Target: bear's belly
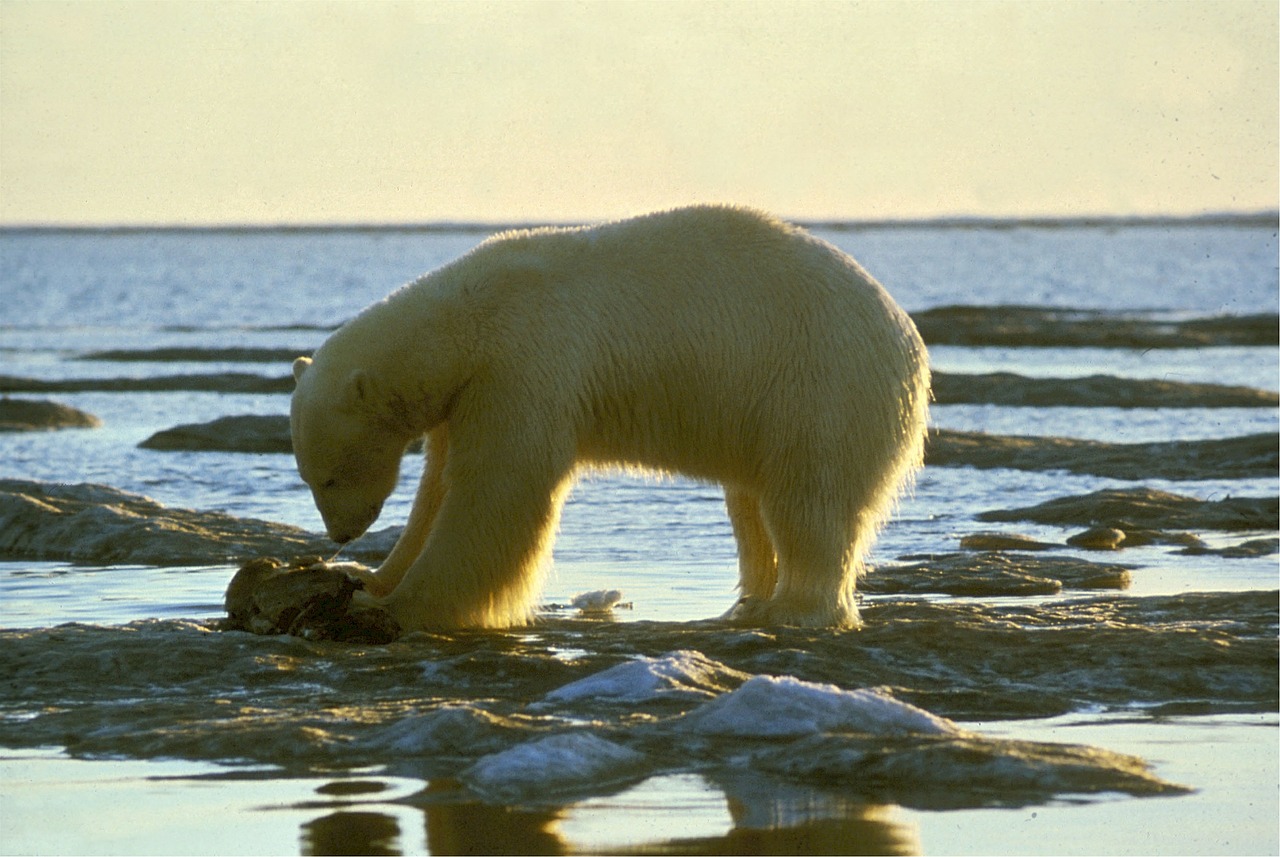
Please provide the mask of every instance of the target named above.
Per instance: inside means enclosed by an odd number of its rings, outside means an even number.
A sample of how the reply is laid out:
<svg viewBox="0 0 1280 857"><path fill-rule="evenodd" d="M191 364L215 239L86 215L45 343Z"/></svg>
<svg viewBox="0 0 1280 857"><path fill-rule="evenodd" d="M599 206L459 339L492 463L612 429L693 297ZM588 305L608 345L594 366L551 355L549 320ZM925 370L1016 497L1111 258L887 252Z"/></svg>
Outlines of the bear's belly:
<svg viewBox="0 0 1280 857"><path fill-rule="evenodd" d="M617 466L683 474L696 479L719 482L740 481L758 472L761 454L757 435L744 428L745 419L724 408L687 408L659 409L637 405L616 405L605 413L597 412L594 420L579 433L578 461L595 466Z"/></svg>

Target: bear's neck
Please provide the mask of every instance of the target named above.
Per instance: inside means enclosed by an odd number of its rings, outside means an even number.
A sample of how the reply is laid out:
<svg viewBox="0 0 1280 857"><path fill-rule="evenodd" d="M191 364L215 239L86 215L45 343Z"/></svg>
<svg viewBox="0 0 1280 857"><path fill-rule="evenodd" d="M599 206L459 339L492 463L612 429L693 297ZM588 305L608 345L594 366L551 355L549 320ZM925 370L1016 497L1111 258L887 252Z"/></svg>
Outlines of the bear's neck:
<svg viewBox="0 0 1280 857"><path fill-rule="evenodd" d="M334 334L336 350L356 369L366 372L377 392L379 414L389 427L409 440L423 435L447 418L449 406L466 381L465 367L470 365L462 350L468 347L466 336L448 321L457 315L448 311L442 298L411 285L363 311Z"/></svg>

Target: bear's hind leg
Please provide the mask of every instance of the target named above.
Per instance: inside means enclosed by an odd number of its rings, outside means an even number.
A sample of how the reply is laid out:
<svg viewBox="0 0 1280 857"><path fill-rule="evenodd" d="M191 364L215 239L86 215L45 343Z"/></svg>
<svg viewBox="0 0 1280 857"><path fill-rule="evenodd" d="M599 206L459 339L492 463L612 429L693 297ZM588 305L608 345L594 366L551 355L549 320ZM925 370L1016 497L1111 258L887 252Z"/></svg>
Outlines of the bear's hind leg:
<svg viewBox="0 0 1280 857"><path fill-rule="evenodd" d="M739 587L743 601L760 601L772 598L777 580L777 557L760 509L759 499L755 494L744 489L725 486L726 507L737 545L739 568Z"/></svg>
<svg viewBox="0 0 1280 857"><path fill-rule="evenodd" d="M762 512L777 553L777 585L770 600L753 606L744 617L771 624L848 628L860 626L855 596L858 561L856 515L850 520L837 513L800 502L763 501ZM815 495L827 500L827 494Z"/></svg>

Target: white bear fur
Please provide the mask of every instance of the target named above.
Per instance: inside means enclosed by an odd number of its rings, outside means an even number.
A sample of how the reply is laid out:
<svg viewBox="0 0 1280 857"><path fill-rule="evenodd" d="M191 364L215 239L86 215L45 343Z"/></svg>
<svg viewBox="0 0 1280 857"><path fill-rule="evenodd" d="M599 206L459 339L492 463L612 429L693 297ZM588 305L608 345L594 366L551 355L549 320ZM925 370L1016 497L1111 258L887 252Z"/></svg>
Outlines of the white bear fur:
<svg viewBox="0 0 1280 857"><path fill-rule="evenodd" d="M426 465L407 525L393 551L367 579L367 590L409 630L513 626L530 620L566 494L579 467L622 466L676 473L722 484L739 552L740 599L728 618L746 622L848 627L858 624L855 590L864 555L900 493L922 461L929 392L927 352L911 320L851 257L803 231L751 210L700 205L587 228L522 230L492 237L459 259L394 292L341 327L313 355L296 361L291 424L299 472L310 487L332 538L343 543L364 533L393 489L405 444L426 434Z"/></svg>

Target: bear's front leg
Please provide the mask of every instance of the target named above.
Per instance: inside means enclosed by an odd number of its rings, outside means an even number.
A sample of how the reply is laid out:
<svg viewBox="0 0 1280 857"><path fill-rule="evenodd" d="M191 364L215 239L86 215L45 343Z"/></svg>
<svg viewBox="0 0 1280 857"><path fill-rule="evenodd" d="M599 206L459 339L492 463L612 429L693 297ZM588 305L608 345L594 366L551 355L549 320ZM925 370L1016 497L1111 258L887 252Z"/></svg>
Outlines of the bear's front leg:
<svg viewBox="0 0 1280 857"><path fill-rule="evenodd" d="M448 437L447 424L440 424L427 436L424 468L409 516L399 538L392 550L376 570L359 576L365 583L365 590L373 597L384 598L393 592L422 551L446 493L444 477L448 454Z"/></svg>
<svg viewBox="0 0 1280 857"><path fill-rule="evenodd" d="M543 565L548 557L561 510L571 479L574 455L567 435L545 437L540 444L525 436L522 445L464 440L455 429L450 439L449 462L443 477L448 487L421 552L407 570L399 585L383 603L404 629L450 629L470 627L505 627L524 624L532 617Z"/></svg>

